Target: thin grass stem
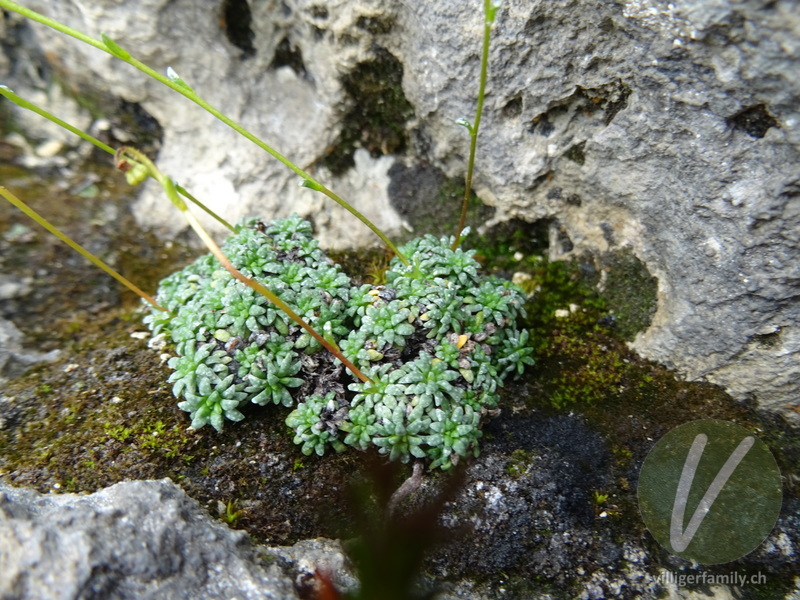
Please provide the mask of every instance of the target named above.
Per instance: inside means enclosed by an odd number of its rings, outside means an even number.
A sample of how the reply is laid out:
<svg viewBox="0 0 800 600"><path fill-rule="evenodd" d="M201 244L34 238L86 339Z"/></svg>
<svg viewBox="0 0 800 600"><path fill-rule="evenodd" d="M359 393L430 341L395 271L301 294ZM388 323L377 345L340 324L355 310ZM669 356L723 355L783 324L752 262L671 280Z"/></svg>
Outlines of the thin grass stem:
<svg viewBox="0 0 800 600"><path fill-rule="evenodd" d="M35 113L91 143L102 150L113 155L115 150L111 147L78 128L64 121L52 114L18 95L5 85L0 85L0 94L19 106Z"/></svg>
<svg viewBox="0 0 800 600"><path fill-rule="evenodd" d="M122 284L142 298L158 310L168 312L165 308L161 307L153 298L100 259L74 241L17 197L6 188L0 185L0 194L13 205L33 220L95 265L113 277Z"/></svg>
<svg viewBox="0 0 800 600"><path fill-rule="evenodd" d="M21 97L15 93L6 86L0 84L0 94L21 107L29 110L45 118L80 137L113 156L117 152L114 149L91 135L64 121L40 107ZM177 186L178 192L184 196L229 230L235 233L235 228L224 219L200 201L193 196L181 186Z"/></svg>
<svg viewBox="0 0 800 600"><path fill-rule="evenodd" d="M287 304L262 284L255 280L244 275L232 265L222 251L208 235L193 215L187 209L183 214L197 234L204 242L211 252L228 272L239 281L265 297L294 321L308 333L328 351L343 363L348 370L364 383L373 383L371 379L368 377L346 358L339 348L329 342L314 329Z"/></svg>
<svg viewBox="0 0 800 600"><path fill-rule="evenodd" d="M459 222L454 241L450 249L454 250L459 246L461 239L461 234L466 224L468 207L471 191L478 136L485 96L485 92L488 70L489 51L492 26L494 22L496 12L500 5L497 0L484 0L485 18L482 49L480 79L475 118L472 124L465 123L470 133L470 147L465 185L465 190Z"/></svg>

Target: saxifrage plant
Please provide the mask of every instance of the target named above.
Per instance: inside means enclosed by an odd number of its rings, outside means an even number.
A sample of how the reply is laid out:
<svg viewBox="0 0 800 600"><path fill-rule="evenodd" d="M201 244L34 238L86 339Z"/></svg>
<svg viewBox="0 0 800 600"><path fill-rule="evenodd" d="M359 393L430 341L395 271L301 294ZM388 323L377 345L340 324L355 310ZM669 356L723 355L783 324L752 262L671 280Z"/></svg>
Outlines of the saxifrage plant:
<svg viewBox="0 0 800 600"><path fill-rule="evenodd" d="M205 102L170 68L166 77L141 64L106 36L94 39L6 0L0 0L0 5L80 39L136 67L189 98L277 158L300 176L302 185L330 196L370 227L395 254L385 275L386 285L362 285L354 281L319 248L310 224L296 216L268 221L250 218L231 228L232 234L220 249L190 213L182 197L197 201L134 148L112 149L18 97L7 88L0 88L2 95L45 116L112 153L131 185L154 177L212 252L162 281L154 299L135 288L151 306L145 320L155 336L172 343L176 356L170 359L172 389L195 429L209 424L221 431L225 422L243 420L242 406L253 403L295 407L285 420L305 454L374 446L392 460L428 459L431 467L451 468L460 458L477 454L484 419L497 412L498 390L508 376L520 374L532 362L528 333L517 325L526 296L509 281L481 274L472 252L458 248L468 230L464 228L487 72L489 35L498 3L487 0L478 106L473 124L461 118L471 137L466 190L458 232L451 238L420 237L399 248L362 215L296 165ZM0 193L103 268L109 270L2 187ZM133 290L133 284L114 274Z"/></svg>

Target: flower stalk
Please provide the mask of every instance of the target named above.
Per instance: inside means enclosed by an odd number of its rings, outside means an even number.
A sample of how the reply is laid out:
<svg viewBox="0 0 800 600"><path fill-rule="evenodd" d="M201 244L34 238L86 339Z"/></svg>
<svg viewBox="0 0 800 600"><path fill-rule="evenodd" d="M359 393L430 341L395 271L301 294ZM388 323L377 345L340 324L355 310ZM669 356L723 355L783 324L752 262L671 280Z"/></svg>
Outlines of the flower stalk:
<svg viewBox="0 0 800 600"><path fill-rule="evenodd" d="M456 122L468 129L470 136L470 147L465 185L465 192L459 222L451 249L455 250L459 245L461 240L461 234L466 224L467 212L471 191L478 136L485 96L485 90L488 72L488 66L489 50L492 26L494 22L496 13L501 5L500 0L484 0L485 17L481 61L480 79L475 118L472 123L462 118Z"/></svg>

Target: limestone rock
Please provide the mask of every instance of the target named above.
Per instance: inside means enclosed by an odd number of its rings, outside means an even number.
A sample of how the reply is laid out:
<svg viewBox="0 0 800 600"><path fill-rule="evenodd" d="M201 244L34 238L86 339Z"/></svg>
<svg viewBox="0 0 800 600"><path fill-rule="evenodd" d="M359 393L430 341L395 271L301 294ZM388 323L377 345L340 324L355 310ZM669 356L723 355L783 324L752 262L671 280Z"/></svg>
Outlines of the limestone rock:
<svg viewBox="0 0 800 600"><path fill-rule="evenodd" d="M71 494L43 495L31 490L14 488L0 484L0 597L21 599L87 599L92 598L141 599L288 599L297 597L291 581L274 565L268 567L258 563L247 535L210 521L197 504L169 480L120 483L88 496Z"/></svg>
<svg viewBox="0 0 800 600"><path fill-rule="evenodd" d="M60 350L55 350L45 353L23 348L24 334L10 321L0 317L0 382L19 375L32 365L44 361L55 361L60 355Z"/></svg>

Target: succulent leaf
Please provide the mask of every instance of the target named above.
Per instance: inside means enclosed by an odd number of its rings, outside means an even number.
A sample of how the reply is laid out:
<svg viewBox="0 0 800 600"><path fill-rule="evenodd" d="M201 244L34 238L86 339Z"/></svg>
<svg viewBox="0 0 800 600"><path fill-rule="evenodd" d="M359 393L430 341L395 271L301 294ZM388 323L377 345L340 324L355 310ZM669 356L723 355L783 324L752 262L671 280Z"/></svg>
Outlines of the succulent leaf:
<svg viewBox="0 0 800 600"><path fill-rule="evenodd" d="M209 425L220 431L226 422L245 418L238 408L247 403L295 406L286 421L303 453L322 455L329 447L339 451L349 446L363 450L373 446L392 460L428 459L432 468L449 469L461 459L477 455L483 418L498 405L498 390L507 376L518 375L533 362L529 333L515 324L523 314L524 293L508 281L482 275L473 251L451 250L453 239L428 236L411 241L401 250L410 260L409 266L394 258L386 272L387 286L352 285L350 278L319 249L310 224L295 215L267 223L254 219L244 220L222 248L239 271L264 283L370 378L370 383L355 381L346 386L352 394L344 395L343 390L311 395L311 390L328 389L342 367L324 352L320 344L266 299L228 274L210 254L161 281L157 299L171 314L153 311L144 319L154 334L171 337L177 355L167 361L173 372L169 379L181 409L189 412L193 429Z"/></svg>

